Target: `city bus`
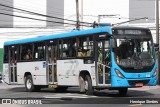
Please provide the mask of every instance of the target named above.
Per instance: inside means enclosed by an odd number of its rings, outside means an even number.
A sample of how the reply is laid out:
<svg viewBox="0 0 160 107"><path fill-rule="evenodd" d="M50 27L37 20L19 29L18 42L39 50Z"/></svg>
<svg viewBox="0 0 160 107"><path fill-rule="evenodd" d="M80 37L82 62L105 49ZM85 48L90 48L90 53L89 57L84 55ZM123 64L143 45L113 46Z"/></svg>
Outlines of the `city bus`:
<svg viewBox="0 0 160 107"><path fill-rule="evenodd" d="M79 91L88 95L92 95L96 89L97 90L107 89L114 90L118 90L120 95L126 95L129 88L133 88L145 86L152 86L156 85L157 81L157 75L156 50L156 46L153 42L151 32L148 28L130 27L113 27L108 26L104 27L101 27L84 30L74 30L68 33L55 34L51 35L34 37L35 38L29 38L18 40L8 41L4 43L4 50L3 73L3 80L8 84L21 84L25 85L25 89L29 92L36 91L40 91L40 89L46 87L53 88L58 91L65 91L69 87L79 87Z"/></svg>

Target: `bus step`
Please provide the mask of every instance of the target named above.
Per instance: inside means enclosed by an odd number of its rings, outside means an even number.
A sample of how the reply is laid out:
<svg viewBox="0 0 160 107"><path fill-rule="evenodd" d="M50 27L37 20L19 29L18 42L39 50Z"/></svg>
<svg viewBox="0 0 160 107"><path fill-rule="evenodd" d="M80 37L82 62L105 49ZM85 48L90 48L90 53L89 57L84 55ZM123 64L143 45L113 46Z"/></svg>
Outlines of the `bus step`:
<svg viewBox="0 0 160 107"><path fill-rule="evenodd" d="M55 84L50 84L49 83L48 88L57 88L57 85Z"/></svg>

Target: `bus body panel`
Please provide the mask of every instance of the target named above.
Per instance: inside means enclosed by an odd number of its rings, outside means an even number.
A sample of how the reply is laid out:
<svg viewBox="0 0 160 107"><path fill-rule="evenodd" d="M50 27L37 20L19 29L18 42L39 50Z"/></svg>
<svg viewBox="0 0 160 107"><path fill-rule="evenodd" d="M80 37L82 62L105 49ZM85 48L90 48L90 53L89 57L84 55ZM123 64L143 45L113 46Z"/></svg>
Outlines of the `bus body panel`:
<svg viewBox="0 0 160 107"><path fill-rule="evenodd" d="M112 87L135 87L135 84L136 82L139 83L137 82L142 83L146 83L143 85L150 86L155 86L157 83L157 79L156 75L155 77L152 77L152 76L155 71L157 67L157 65L155 62L153 69L150 71L146 72L142 72L142 74L139 70L139 73L129 73L123 72L125 71L121 69L116 63L114 59L114 55L112 52L111 56L112 60L111 77L112 75L111 79L112 77ZM118 77L115 71L115 69L119 70L124 76L126 78L122 78Z"/></svg>
<svg viewBox="0 0 160 107"><path fill-rule="evenodd" d="M18 80L18 84L24 84L24 76L26 72L31 73L33 81L33 84L36 85L47 85L46 74L46 62L44 61L38 61L36 62L21 62L17 63L17 70Z"/></svg>
<svg viewBox="0 0 160 107"><path fill-rule="evenodd" d="M68 60L58 60L57 63L57 69L58 81L58 85L64 85L79 86L79 75L81 71L84 71L89 72L90 75L92 80L92 85L95 86L96 86L95 75L95 66L94 62L93 64L84 64L84 63L83 59L72 59Z"/></svg>
<svg viewBox="0 0 160 107"><path fill-rule="evenodd" d="M129 87L127 88L131 87L135 88L133 87L137 87L135 85L136 82L139 83L137 82L142 83L146 81L148 83L144 85L147 86L155 86L157 83L157 77L155 76L156 77L147 78L133 79L119 78L121 77L116 76L112 76L112 87ZM129 84L130 81L131 84ZM132 84L134 85L131 85Z"/></svg>

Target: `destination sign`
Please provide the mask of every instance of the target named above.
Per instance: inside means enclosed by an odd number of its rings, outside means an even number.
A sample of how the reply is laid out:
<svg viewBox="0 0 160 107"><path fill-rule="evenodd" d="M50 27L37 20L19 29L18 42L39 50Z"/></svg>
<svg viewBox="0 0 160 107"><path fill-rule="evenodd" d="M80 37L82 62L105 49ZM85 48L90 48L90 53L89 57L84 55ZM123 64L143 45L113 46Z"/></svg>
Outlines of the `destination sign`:
<svg viewBox="0 0 160 107"><path fill-rule="evenodd" d="M115 29L114 31L113 29L113 34L116 35L147 35L151 33L147 30L140 30L132 29L134 30L128 29Z"/></svg>

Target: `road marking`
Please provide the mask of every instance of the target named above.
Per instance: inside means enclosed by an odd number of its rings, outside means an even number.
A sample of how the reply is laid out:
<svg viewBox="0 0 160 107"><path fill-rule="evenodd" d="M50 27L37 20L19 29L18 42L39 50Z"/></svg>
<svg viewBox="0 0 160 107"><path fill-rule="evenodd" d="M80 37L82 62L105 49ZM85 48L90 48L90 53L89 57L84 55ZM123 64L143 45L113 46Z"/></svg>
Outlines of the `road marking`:
<svg viewBox="0 0 160 107"><path fill-rule="evenodd" d="M131 106L142 106L144 104L130 104L132 105L128 105Z"/></svg>
<svg viewBox="0 0 160 107"><path fill-rule="evenodd" d="M22 94L22 93L10 93L10 94L5 94L5 95L0 96L1 98L2 96L8 96L8 95L11 95L12 96L17 94ZM23 94L24 94L24 93Z"/></svg>
<svg viewBox="0 0 160 107"><path fill-rule="evenodd" d="M47 98L94 98L98 96L91 96L79 94L65 93L61 94L47 95L42 97Z"/></svg>

